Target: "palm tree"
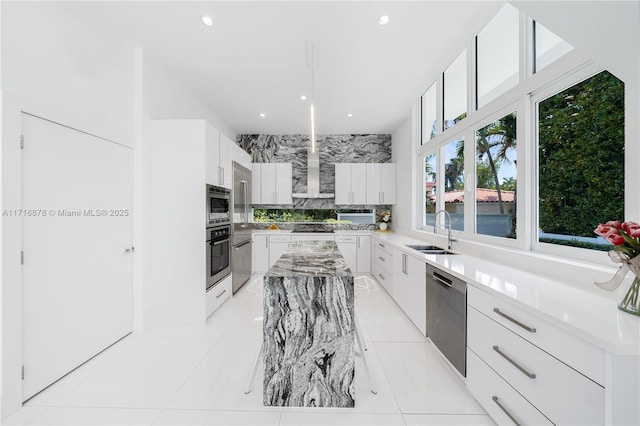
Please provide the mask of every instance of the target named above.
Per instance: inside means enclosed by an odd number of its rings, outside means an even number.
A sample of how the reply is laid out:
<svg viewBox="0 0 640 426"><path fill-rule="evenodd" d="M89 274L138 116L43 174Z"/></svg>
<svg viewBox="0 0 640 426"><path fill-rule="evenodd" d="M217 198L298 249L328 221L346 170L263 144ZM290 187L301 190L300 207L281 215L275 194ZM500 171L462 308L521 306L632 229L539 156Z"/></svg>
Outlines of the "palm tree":
<svg viewBox="0 0 640 426"><path fill-rule="evenodd" d="M497 171L496 162L509 162L507 152L517 147L516 130L516 117L515 113L511 113L484 127L476 132L478 158L481 160L486 156L493 174L496 187L500 213L504 214L502 195ZM492 153L492 149L495 153L495 159Z"/></svg>

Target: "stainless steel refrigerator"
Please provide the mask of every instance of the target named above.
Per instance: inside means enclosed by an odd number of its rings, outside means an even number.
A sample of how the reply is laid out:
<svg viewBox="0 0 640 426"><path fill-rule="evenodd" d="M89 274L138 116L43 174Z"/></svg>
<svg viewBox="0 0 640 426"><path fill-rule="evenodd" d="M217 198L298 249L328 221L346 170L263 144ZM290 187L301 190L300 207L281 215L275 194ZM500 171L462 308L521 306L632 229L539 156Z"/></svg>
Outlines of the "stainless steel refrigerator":
<svg viewBox="0 0 640 426"><path fill-rule="evenodd" d="M250 278L252 266L252 247L251 198L251 170L244 167L237 162L233 162L233 180L232 203L233 207L232 214L233 221L232 256L232 288L234 293Z"/></svg>

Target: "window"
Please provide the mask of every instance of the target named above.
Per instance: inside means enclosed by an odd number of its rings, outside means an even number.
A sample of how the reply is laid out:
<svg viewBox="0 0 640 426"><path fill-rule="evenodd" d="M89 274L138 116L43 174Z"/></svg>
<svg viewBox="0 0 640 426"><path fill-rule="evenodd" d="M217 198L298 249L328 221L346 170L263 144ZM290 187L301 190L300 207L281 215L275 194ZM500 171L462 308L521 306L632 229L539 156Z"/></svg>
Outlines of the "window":
<svg viewBox="0 0 640 426"><path fill-rule="evenodd" d="M604 71L592 77L558 93L538 103L538 145L539 153L538 176L538 212L539 242L607 250L604 240L595 237L593 231L600 222L624 219L624 84L610 73Z"/></svg>
<svg viewBox="0 0 640 426"><path fill-rule="evenodd" d="M517 84L519 80L519 11L507 3L478 35L476 40L477 92L477 107L479 108L483 106Z"/></svg>
<svg viewBox="0 0 640 426"><path fill-rule="evenodd" d="M319 222L328 223L357 223L361 224L368 223L375 223L375 211L371 209L356 210L350 209L340 209L336 210L326 209L253 209L254 222L310 222L315 223Z"/></svg>
<svg viewBox="0 0 640 426"><path fill-rule="evenodd" d="M421 96L421 111L422 115L421 120L421 143L423 144L427 142L431 139L436 136L438 130L437 125L437 84L435 83Z"/></svg>
<svg viewBox="0 0 640 426"><path fill-rule="evenodd" d="M476 233L481 234L509 238L516 238L516 217L517 173L516 166L517 162L516 151L517 140L516 123L516 112L503 117L491 123L475 132L476 144Z"/></svg>
<svg viewBox="0 0 640 426"><path fill-rule="evenodd" d="M444 147L444 158L445 162L444 175L444 197L445 209L450 213L451 221L451 228L460 231L464 231L464 140L461 139L450 143Z"/></svg>
<svg viewBox="0 0 640 426"><path fill-rule="evenodd" d="M424 185L424 220L423 225L428 226L433 226L435 223L435 213L438 209L436 180L437 172L437 157L435 153L426 156L424 160L424 175L423 179Z"/></svg>
<svg viewBox="0 0 640 426"><path fill-rule="evenodd" d="M444 130L448 129L461 120L466 117L467 109L467 52L466 48L444 72L444 90L443 94L444 100Z"/></svg>
<svg viewBox="0 0 640 426"><path fill-rule="evenodd" d="M533 29L534 33L534 48L535 52L534 57L534 73L537 72L567 53L572 49L572 46L537 22L534 21L534 25Z"/></svg>

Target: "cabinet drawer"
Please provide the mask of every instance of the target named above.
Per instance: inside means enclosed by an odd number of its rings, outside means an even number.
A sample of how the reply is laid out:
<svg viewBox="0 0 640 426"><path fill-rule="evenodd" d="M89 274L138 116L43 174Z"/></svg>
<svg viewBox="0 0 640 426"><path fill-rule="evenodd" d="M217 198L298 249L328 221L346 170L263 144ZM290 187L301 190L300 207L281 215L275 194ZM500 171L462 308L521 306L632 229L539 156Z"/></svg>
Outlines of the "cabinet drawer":
<svg viewBox="0 0 640 426"><path fill-rule="evenodd" d="M207 318L221 306L227 299L231 297L232 293L232 276L230 275L224 279L208 291L206 293L206 316Z"/></svg>
<svg viewBox="0 0 640 426"><path fill-rule="evenodd" d="M379 263L382 267L388 271L393 271L393 256L384 251L376 246L374 250L374 262Z"/></svg>
<svg viewBox="0 0 640 426"><path fill-rule="evenodd" d="M287 235L269 235L269 242L272 243L281 243L285 242L287 243L291 242L291 236Z"/></svg>
<svg viewBox="0 0 640 426"><path fill-rule="evenodd" d="M390 295L393 295L393 280L392 274L382 267L379 262L374 262L374 276L377 281L381 284Z"/></svg>
<svg viewBox="0 0 640 426"><path fill-rule="evenodd" d="M337 235L336 237L335 235L335 240L338 244L338 242L345 243L356 243L357 237L355 236L351 236Z"/></svg>
<svg viewBox="0 0 640 426"><path fill-rule="evenodd" d="M553 424L545 416L518 393L471 350L467 350L467 388L498 425L511 425L515 424L526 425L549 425Z"/></svg>
<svg viewBox="0 0 640 426"><path fill-rule="evenodd" d="M391 246L384 242L376 239L375 242L375 248L376 248L385 252L390 256L392 255L392 250L393 250Z"/></svg>
<svg viewBox="0 0 640 426"><path fill-rule="evenodd" d="M544 321L515 307L507 302L501 300L473 286L468 286L467 293L467 303L490 318L579 371L604 387L604 377L605 355L603 350Z"/></svg>
<svg viewBox="0 0 640 426"><path fill-rule="evenodd" d="M555 424L591 425L604 423L604 388L583 375L486 316L470 306L467 313L468 335L467 345L499 375Z"/></svg>

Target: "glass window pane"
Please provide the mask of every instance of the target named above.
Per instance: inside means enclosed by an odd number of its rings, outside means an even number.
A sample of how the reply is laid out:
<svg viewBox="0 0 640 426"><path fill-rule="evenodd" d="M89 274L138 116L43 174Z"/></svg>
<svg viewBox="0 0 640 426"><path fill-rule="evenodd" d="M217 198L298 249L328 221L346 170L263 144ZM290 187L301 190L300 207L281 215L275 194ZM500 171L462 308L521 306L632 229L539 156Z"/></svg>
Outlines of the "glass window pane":
<svg viewBox="0 0 640 426"><path fill-rule="evenodd" d="M464 231L464 140L461 139L450 143L444 147L445 170L444 171L445 209L450 213L452 229Z"/></svg>
<svg viewBox="0 0 640 426"><path fill-rule="evenodd" d="M467 109L467 54L466 48L444 72L444 130L452 126L459 121L466 117Z"/></svg>
<svg viewBox="0 0 640 426"><path fill-rule="evenodd" d="M436 97L437 93L437 84L435 83L421 96L421 100L422 120L421 118L422 145L437 135L437 109L436 105L437 99Z"/></svg>
<svg viewBox="0 0 640 426"><path fill-rule="evenodd" d="M437 166L437 155L434 153L426 156L424 160L424 195L425 193L424 202L424 225L429 226L433 226L435 213L437 209L437 188L436 184Z"/></svg>
<svg viewBox="0 0 640 426"><path fill-rule="evenodd" d="M538 103L538 138L539 150L538 181L539 203L538 213L539 241L549 243L597 249L611 249L610 245L595 235L593 231L599 223L615 220L624 221L624 109L624 83L608 72L604 71Z"/></svg>
<svg viewBox="0 0 640 426"><path fill-rule="evenodd" d="M519 80L519 11L508 3L498 13L484 28L477 36L477 99L478 109L517 84Z"/></svg>
<svg viewBox="0 0 640 426"><path fill-rule="evenodd" d="M537 72L564 55L572 49L572 46L537 22L534 22L535 46L535 67L534 72Z"/></svg>
<svg viewBox="0 0 640 426"><path fill-rule="evenodd" d="M508 238L516 238L516 199L517 167L516 113L514 112L491 123L476 131L476 233Z"/></svg>

